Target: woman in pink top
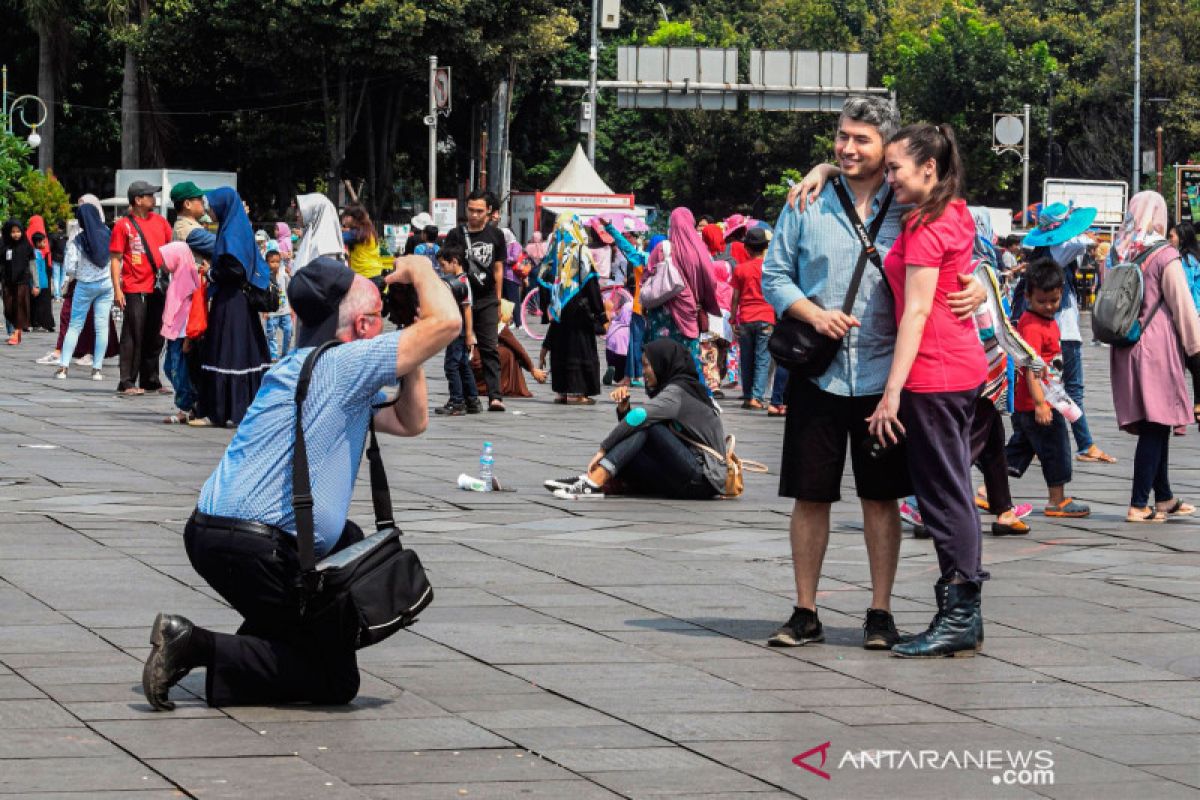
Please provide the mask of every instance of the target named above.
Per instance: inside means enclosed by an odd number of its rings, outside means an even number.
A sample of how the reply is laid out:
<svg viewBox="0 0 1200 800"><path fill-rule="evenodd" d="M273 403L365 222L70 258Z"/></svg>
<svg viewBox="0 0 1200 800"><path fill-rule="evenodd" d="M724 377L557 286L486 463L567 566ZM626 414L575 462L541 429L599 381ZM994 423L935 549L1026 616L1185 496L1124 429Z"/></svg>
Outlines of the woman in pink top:
<svg viewBox="0 0 1200 800"><path fill-rule="evenodd" d="M184 242L176 241L163 246L160 250L164 268L171 276L165 299L160 333L167 343L164 361L164 370L174 389L178 412L162 420L168 424L188 424L195 419L194 413L197 396L197 387L192 386L188 369L186 328L192 304L192 294L200 288L200 276L190 247Z"/></svg>
<svg viewBox="0 0 1200 800"><path fill-rule="evenodd" d="M1174 496L1168 476L1169 446L1173 429L1181 429L1200 417L1200 406L1190 403L1184 371L1186 365L1192 374L1193 391L1200 398L1200 324L1178 251L1166 242L1167 208L1164 199L1157 192L1146 191L1133 196L1113 248L1112 263L1129 263L1148 250L1153 251L1143 260L1144 290L1140 320L1145 327L1140 340L1131 347L1110 347L1111 383L1117 423L1123 431L1137 435L1131 503L1127 513L1127 522L1162 522L1168 517L1195 514L1195 507ZM1156 498L1153 508L1148 502L1152 488Z"/></svg>
<svg viewBox="0 0 1200 800"><path fill-rule="evenodd" d="M902 129L891 138L886 150L887 175L897 202L914 206L904 217L904 228L884 260L885 273L893 295L898 328L895 350L883 397L869 420L870 432L884 448L905 440L911 480L938 554L941 577L934 589L940 611L926 631L891 648L894 655L919 658L974 655L983 638L979 602L981 582L988 577L981 567L981 528L973 497L969 434L978 397L987 376L987 362L972 319L959 320L949 308L947 296L959 288L959 275L971 274L975 224L962 196L963 172L954 133L948 125L915 124Z"/></svg>

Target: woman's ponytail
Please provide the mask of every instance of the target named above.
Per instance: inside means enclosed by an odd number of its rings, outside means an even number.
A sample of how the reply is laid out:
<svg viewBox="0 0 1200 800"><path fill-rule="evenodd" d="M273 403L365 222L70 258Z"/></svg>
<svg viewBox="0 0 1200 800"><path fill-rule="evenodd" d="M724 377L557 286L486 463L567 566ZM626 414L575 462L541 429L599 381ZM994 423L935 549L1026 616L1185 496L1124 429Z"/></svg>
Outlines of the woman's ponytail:
<svg viewBox="0 0 1200 800"><path fill-rule="evenodd" d="M933 160L936 167L937 181L924 201L906 215L905 221L915 220L914 227L935 221L942 215L952 200L962 198L965 193L965 177L956 136L952 127L944 123L936 126L924 123L905 126L890 139L888 143L904 142L909 156L918 164Z"/></svg>

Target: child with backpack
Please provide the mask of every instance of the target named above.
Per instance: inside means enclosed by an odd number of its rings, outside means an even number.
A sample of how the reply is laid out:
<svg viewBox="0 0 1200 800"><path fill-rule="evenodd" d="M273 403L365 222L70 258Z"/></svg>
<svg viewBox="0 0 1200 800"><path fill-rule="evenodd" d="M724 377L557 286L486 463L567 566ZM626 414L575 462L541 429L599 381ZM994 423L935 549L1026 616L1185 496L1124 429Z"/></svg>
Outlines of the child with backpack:
<svg viewBox="0 0 1200 800"><path fill-rule="evenodd" d="M1014 433L1005 450L1011 477L1021 477L1037 455L1048 490L1048 501L1043 513L1049 517L1082 518L1090 515L1090 507L1065 495L1065 486L1072 478L1071 444L1067 419L1049 403L1040 376L1034 368L1022 368L1018 372L1013 420ZM1064 280L1062 271L1051 258L1041 258L1030 264L1026 273L1026 309L1018 322L1017 333L1046 364L1061 363L1062 352L1060 333L1054 317L1062 298Z"/></svg>

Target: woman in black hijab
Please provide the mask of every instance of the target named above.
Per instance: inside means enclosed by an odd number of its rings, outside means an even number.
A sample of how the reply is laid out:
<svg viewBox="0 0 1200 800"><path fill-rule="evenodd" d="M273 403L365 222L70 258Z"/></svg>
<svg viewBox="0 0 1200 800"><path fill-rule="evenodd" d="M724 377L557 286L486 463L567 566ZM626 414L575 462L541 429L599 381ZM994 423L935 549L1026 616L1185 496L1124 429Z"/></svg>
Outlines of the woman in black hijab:
<svg viewBox="0 0 1200 800"><path fill-rule="evenodd" d="M8 345L20 345L24 330L29 326L30 310L30 283L32 264L34 258L32 249L26 240L23 227L18 221L10 219L4 223L0 253L3 259L0 263L0 286L2 290L6 323L12 335L7 341Z"/></svg>
<svg viewBox="0 0 1200 800"><path fill-rule="evenodd" d="M607 436L583 475L573 478L546 481L544 485L559 498L603 497L604 493L622 493L684 499L709 499L724 491L726 468L722 456L725 452L725 436L719 410L699 380L691 353L675 340L663 338L650 343L643 349L642 360L648 399L637 407L631 405L630 387L618 386L611 396L617 403L618 424Z"/></svg>

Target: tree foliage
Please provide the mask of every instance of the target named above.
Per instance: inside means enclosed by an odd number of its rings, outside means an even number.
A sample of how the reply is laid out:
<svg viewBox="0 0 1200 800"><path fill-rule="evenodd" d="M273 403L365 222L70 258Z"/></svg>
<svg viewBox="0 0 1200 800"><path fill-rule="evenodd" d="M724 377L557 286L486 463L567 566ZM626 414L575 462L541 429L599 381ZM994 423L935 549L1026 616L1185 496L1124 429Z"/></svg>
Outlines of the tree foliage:
<svg viewBox="0 0 1200 800"><path fill-rule="evenodd" d="M12 213L19 219L26 220L37 214L42 215L49 230L54 230L59 223L64 223L73 217L71 202L66 190L52 172L45 173L29 168L18 182L18 187L12 196Z"/></svg>

